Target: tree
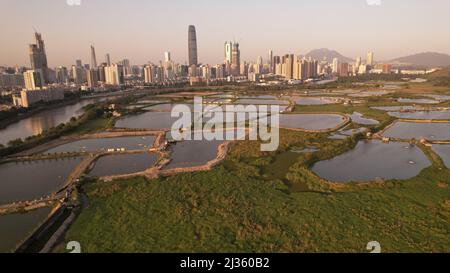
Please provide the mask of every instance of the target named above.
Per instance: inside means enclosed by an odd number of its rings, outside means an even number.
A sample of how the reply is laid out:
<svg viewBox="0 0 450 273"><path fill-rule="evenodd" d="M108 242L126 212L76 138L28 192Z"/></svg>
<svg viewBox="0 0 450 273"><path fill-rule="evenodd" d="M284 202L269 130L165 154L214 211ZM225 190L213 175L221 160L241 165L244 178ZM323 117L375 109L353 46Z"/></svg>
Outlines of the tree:
<svg viewBox="0 0 450 273"><path fill-rule="evenodd" d="M8 142L8 146L12 147L16 147L21 145L22 143L23 145L23 140L21 138L17 138L19 139L12 140Z"/></svg>

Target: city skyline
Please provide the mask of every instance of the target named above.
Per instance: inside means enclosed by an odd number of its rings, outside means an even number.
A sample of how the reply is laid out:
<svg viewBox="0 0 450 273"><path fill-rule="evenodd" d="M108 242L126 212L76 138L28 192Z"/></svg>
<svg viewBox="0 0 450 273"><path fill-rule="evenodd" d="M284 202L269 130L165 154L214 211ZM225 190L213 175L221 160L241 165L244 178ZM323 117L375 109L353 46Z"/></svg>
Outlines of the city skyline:
<svg viewBox="0 0 450 273"><path fill-rule="evenodd" d="M6 37L0 56L1 65L28 65L27 56L23 52L23 46L30 43L30 33L34 28L44 35L47 47L49 68L61 65L70 66L78 59L82 59L84 63L89 63L90 57L89 47L92 43L101 57L110 52L113 63L127 57L134 64L144 64L150 61L155 62L162 60L166 51L171 52L173 60L180 63L188 63L188 51L186 47L187 34L186 25L196 25L198 44L198 63L223 63L223 43L231 37L241 44L241 60L255 61L260 56L267 56L268 49L273 49L275 56L288 53L305 54L311 50L324 47L336 50L345 56L354 58L365 55L367 51L375 51L377 60L385 60L426 51L450 53L450 38L445 33L445 26L450 25L450 19L444 16L450 5L444 1L407 1L399 0L394 3L383 1L381 6L371 6L362 0L354 0L339 4L324 0L317 3L282 1L277 5L264 1L243 3L233 10L233 20L219 12L226 7L222 4L202 8L201 0L189 5L180 1L169 1L166 5L142 3L131 5L117 1L97 1L93 2L83 1L80 7L67 5L65 1L52 1L44 0L37 3L23 0L15 1L6 0L9 9L7 14L3 8L1 14L7 21L21 15L22 20L13 29L2 25L2 32ZM42 18L39 14L50 8L55 11L51 17ZM169 15L179 9L184 11L175 20ZM132 19L122 20L117 16L121 11ZM155 19L165 17L163 27L157 25ZM106 16L102 23L95 19L101 14ZM283 4L291 7L286 11L282 10ZM142 11L147 11L148 16L141 18ZM274 20L267 20L266 16L273 16ZM419 15L425 20L415 20ZM438 35L440 39L432 39Z"/></svg>

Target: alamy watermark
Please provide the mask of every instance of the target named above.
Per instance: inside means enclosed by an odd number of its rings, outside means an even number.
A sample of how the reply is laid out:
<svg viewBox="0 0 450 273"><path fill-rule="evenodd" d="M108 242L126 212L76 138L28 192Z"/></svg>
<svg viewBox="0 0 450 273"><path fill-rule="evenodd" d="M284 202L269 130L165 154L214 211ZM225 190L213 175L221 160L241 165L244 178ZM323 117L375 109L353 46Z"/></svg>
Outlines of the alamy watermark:
<svg viewBox="0 0 450 273"><path fill-rule="evenodd" d="M366 3L370 6L381 6L382 2L381 0L366 0Z"/></svg>
<svg viewBox="0 0 450 273"><path fill-rule="evenodd" d="M248 135L248 140L261 140L261 151L276 151L279 146L279 119L280 107L277 105L225 105L221 106L213 105L208 105L204 106L202 97L195 97L194 100L193 110L188 104L180 104L173 106L171 114L171 118L178 118L173 124L171 130L172 138L177 141L188 140L226 140L230 141L241 140L246 140ZM246 127L247 121L250 126Z"/></svg>
<svg viewBox="0 0 450 273"><path fill-rule="evenodd" d="M81 6L81 1L83 0L66 0L67 5L72 6Z"/></svg>

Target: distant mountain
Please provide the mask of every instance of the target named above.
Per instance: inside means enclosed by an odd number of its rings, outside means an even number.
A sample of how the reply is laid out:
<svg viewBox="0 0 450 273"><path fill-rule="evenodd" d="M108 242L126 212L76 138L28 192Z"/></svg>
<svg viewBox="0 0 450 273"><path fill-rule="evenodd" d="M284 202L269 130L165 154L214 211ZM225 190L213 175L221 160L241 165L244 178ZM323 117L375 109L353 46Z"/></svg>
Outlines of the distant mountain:
<svg viewBox="0 0 450 273"><path fill-rule="evenodd" d="M440 53L432 52L424 52L426 53L421 53L413 55L403 57L392 60L390 63L401 66L425 67L428 68L437 67L441 67L450 66L450 55Z"/></svg>
<svg viewBox="0 0 450 273"><path fill-rule="evenodd" d="M340 62L346 62L350 63L354 62L354 60L350 58L344 56L338 52L334 50L330 50L326 48L320 48L322 49L317 49L313 50L304 56L306 57L310 57L317 60L321 61L325 58L331 64L334 58L338 58Z"/></svg>

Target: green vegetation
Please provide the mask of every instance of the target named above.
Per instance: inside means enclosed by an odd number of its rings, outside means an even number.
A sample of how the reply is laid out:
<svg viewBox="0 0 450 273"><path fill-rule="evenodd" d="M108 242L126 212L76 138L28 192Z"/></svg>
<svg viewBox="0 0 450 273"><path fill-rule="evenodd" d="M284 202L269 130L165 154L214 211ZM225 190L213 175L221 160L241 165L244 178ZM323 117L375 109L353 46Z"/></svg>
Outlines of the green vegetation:
<svg viewBox="0 0 450 273"><path fill-rule="evenodd" d="M422 172L418 177L404 181L375 182L370 184L331 184L319 178L308 169L312 163L352 149L358 138L336 141L328 140L326 134L308 134L283 130L280 151L276 153L261 153L257 142L245 141L234 145L227 159L212 171L184 174L148 181L142 177L108 183L91 181L83 186L90 200L90 208L84 209L65 237L65 242L75 240L80 242L85 252L320 252L365 252L365 246L370 241L376 240L381 243L383 252L450 252L449 196L450 171L444 168L431 151L427 151L434 164ZM314 144L321 151L313 154L286 155L291 147L303 147ZM287 164L284 176L273 169ZM62 245L58 250L64 252Z"/></svg>

